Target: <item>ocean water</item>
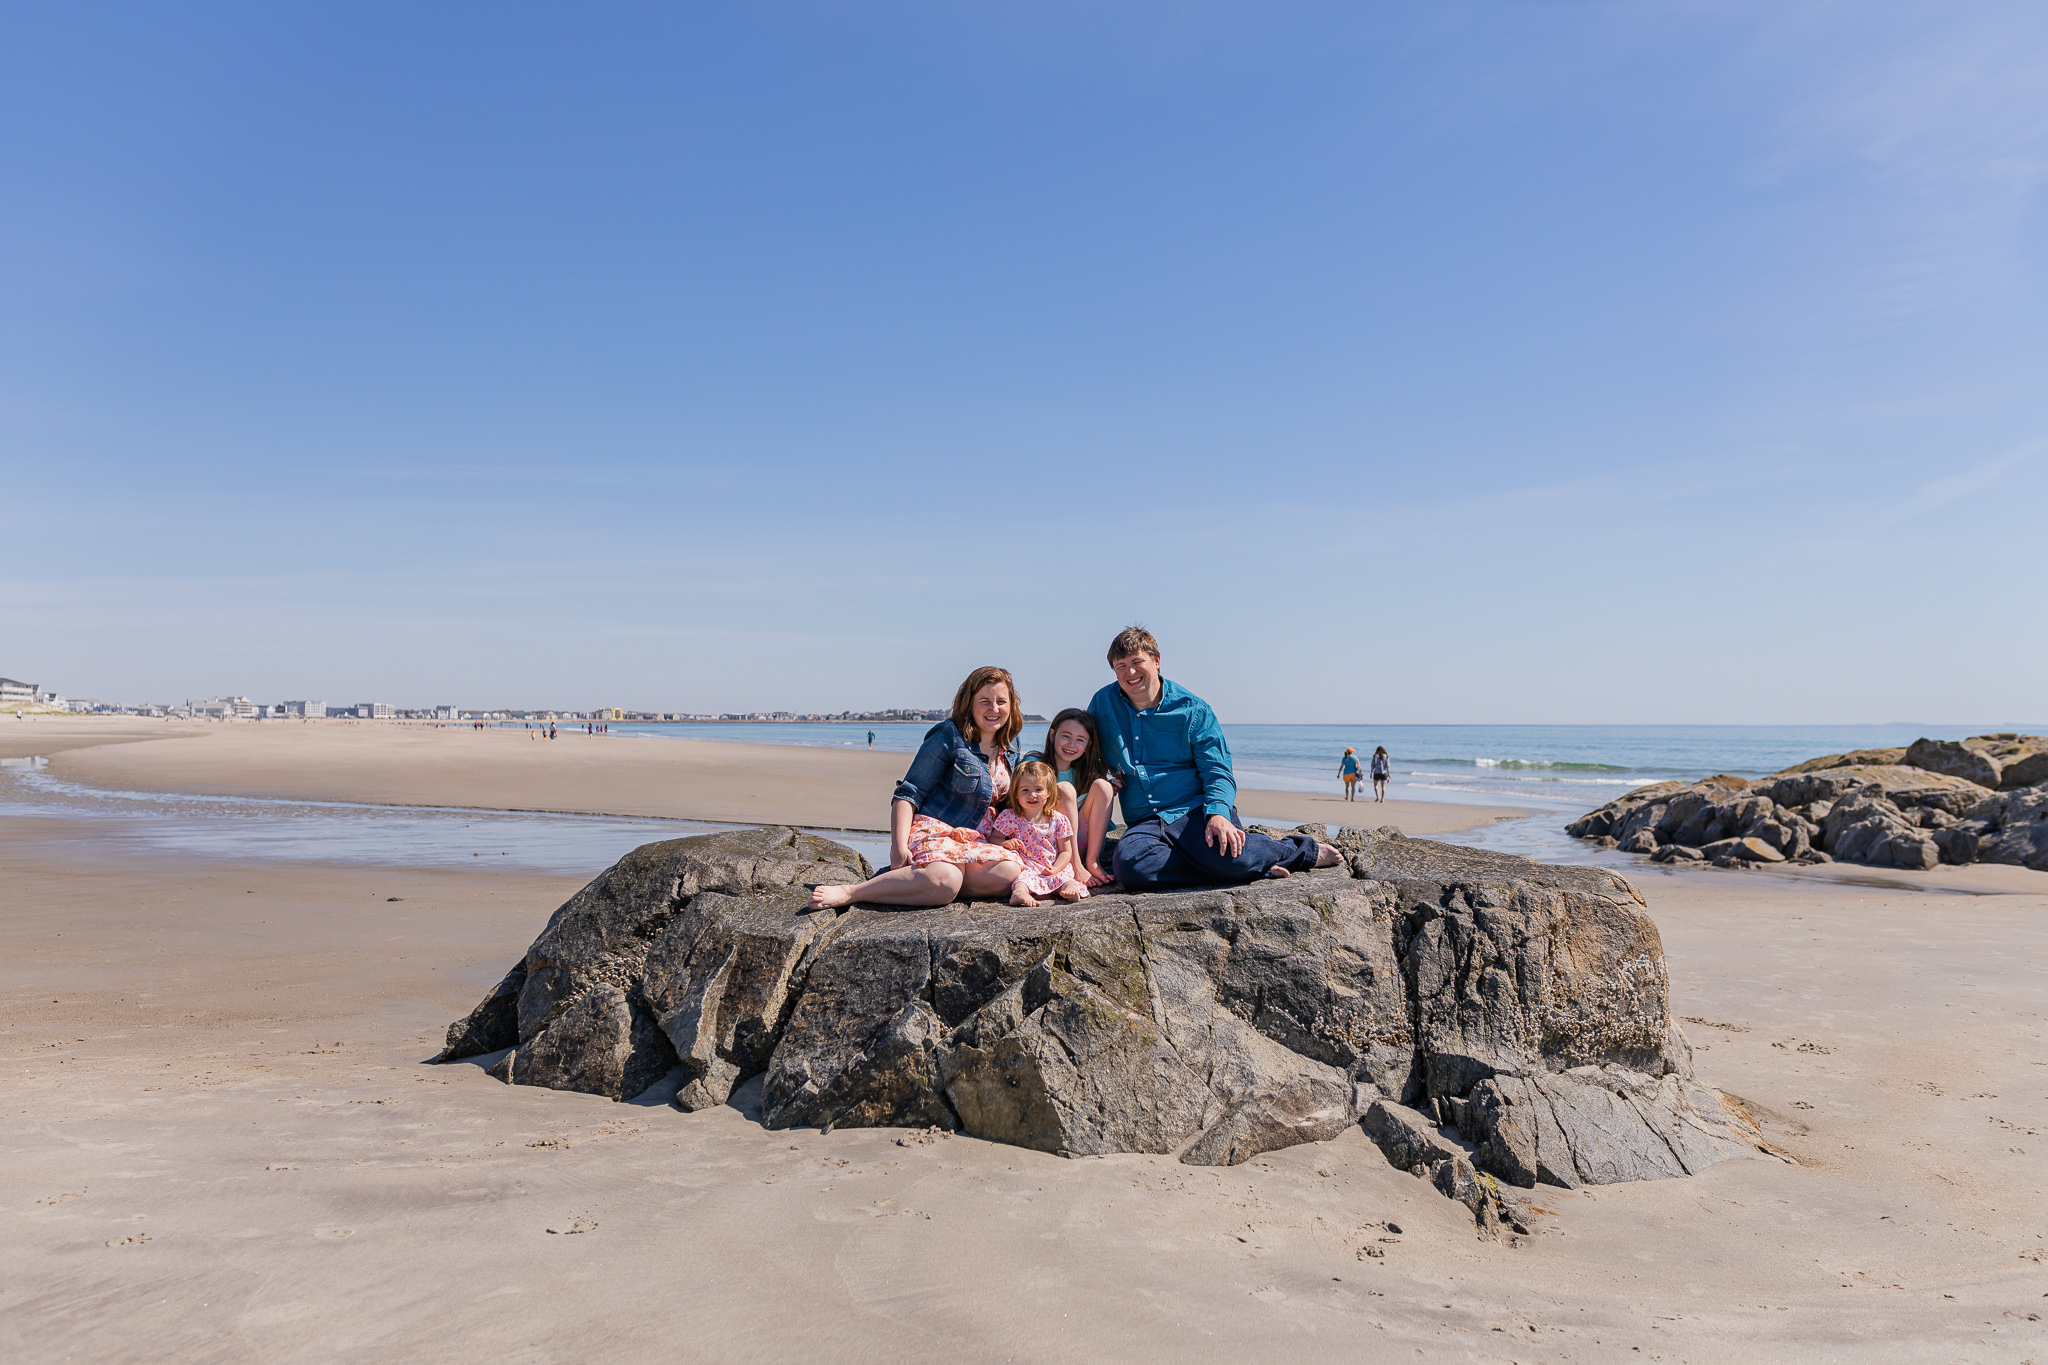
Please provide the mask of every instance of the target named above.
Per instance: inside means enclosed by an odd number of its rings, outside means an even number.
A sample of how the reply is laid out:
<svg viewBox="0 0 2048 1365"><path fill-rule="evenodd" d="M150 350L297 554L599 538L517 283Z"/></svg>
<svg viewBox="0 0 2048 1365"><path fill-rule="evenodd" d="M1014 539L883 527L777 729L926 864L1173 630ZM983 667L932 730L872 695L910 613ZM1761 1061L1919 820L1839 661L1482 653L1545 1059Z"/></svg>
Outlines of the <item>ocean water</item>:
<svg viewBox="0 0 2048 1365"><path fill-rule="evenodd" d="M1658 875L1667 869L1570 839L1562 829L1576 815L1636 786L1665 779L1692 779L1720 772L1757 777L1820 754L2017 728L2039 733L2048 725L1878 726L1760 727L1225 725L1239 782L1246 787L1338 793L1337 762L1348 744L1364 755L1383 743L1395 762L1390 797L1524 808L1529 816L1439 838L1551 862L1608 865L1633 876ZM49 771L41 758L0 760L0 819L72 818L84 838L106 848L227 858L442 867L494 866L593 875L642 843L733 826L681 821L113 791L67 782ZM739 724L613 725L607 742L648 743L674 738L846 748L866 747L866 725ZM907 755L916 749L928 725L875 725L877 750ZM883 836L814 831L852 846L879 866L888 856ZM1351 824L1378 825L1369 800L1353 807ZM1028 748L1043 742L1042 726L1025 731ZM1246 819L1262 814L1247 803Z"/></svg>
<svg viewBox="0 0 2048 1365"><path fill-rule="evenodd" d="M1636 787L1667 779L1692 780L1719 772L1758 777L1813 757L1858 748L1899 747L1921 737L1952 739L2012 726L1931 727L1912 725L1765 726L1224 725L1240 787L1341 792L1337 769L1345 747L1354 747L1362 759L1384 744L1394 765L1388 796L1398 799L1526 806L1533 809L1581 813ZM770 723L613 725L611 734L861 749L872 727L877 751L914 753L929 726ZM1027 749L1043 744L1043 726L1032 724L1023 733Z"/></svg>

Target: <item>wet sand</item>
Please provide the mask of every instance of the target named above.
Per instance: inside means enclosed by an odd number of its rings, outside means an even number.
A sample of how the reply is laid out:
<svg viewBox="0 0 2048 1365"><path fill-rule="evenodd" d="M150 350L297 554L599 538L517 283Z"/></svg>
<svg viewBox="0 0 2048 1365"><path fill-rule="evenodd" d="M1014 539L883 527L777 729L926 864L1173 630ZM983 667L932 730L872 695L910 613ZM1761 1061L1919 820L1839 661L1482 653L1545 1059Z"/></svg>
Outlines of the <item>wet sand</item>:
<svg viewBox="0 0 2048 1365"><path fill-rule="evenodd" d="M1464 1211L1388 1165L1358 1132L1219 1171L1143 1156L1067 1160L968 1139L888 1130L766 1132L743 1103L705 1114L497 1084L476 1063L425 1066L448 1022L468 1009L585 877L267 863L137 854L103 842L91 821L0 820L0 1220L0 1351L9 1361L102 1360L869 1360L2048 1360L2048 1229L2041 1216L2048 1128L2048 875L1995 867L1913 874L1830 868L1787 874L1644 866L1635 874L1663 933L1675 994L1703 1079L1741 1096L1796 1164L1733 1161L1690 1180L1535 1193L1536 1235L1519 1248L1476 1240Z"/></svg>
<svg viewBox="0 0 2048 1365"><path fill-rule="evenodd" d="M889 799L908 762L907 755L635 736L590 736L566 729L553 741L532 740L522 731L338 721L186 725L163 737L144 723L49 719L24 724L32 736L0 730L0 755L51 754L51 771L73 781L119 790L664 818L734 823L783 823L823 829L887 830ZM1410 834L1444 833L1529 815L1528 809L1426 802L1344 802L1340 796L1247 790L1239 795L1244 819L1398 826Z"/></svg>

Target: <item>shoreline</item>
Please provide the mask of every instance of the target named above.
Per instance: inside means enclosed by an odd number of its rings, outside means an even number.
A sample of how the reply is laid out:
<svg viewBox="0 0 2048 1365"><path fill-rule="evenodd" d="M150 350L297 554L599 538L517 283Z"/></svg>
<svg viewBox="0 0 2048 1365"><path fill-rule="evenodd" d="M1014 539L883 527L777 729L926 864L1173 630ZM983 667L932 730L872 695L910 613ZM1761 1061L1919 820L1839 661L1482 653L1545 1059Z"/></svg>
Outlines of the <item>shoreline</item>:
<svg viewBox="0 0 2048 1365"><path fill-rule="evenodd" d="M650 747L564 730L556 741L531 741L524 730L475 730L459 722L370 722L359 726L186 724L168 735L154 722L106 725L82 718L71 723L38 722L35 736L0 730L0 757L46 756L50 773L96 790L263 798L552 815L654 818L717 824L788 825L853 833L886 833L889 794L908 760L902 753L675 739ZM1450 833L1545 813L1534 808L1432 801L1347 802L1333 794L1241 789L1238 809L1246 822L1394 825L1411 834Z"/></svg>

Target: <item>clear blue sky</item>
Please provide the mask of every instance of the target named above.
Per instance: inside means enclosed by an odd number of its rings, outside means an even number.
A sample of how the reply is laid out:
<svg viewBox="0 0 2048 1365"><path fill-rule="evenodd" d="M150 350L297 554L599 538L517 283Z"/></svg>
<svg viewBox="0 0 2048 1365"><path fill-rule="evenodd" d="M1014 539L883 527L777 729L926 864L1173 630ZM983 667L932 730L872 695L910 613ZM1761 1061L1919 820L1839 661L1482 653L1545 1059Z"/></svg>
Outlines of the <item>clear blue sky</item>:
<svg viewBox="0 0 2048 1365"><path fill-rule="evenodd" d="M0 672L111 700L209 696L715 710L940 705L973 664L1005 662L1033 710L1077 702L1107 678L1102 646L1130 619L1160 633L1172 675L1237 721L1965 722L2048 718L2048 217L2048 5L1454 3L1369 4L9 5L0 42Z"/></svg>

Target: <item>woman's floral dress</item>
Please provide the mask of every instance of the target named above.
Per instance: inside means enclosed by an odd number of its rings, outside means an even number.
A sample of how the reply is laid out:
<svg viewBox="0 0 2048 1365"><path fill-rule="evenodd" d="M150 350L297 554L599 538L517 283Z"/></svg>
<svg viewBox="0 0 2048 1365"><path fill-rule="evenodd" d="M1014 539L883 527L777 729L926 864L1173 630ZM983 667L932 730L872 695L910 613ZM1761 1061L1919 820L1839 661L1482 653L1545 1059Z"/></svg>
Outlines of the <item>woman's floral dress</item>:
<svg viewBox="0 0 2048 1365"><path fill-rule="evenodd" d="M1013 886L1034 897L1053 897L1070 878L1052 871L1059 857L1061 844L1074 836L1072 826L1063 813L1055 811L1045 823L1034 824L1012 810L1002 809L983 819L980 828L982 833L997 839L1015 839L1022 847L1015 852L1004 850L1006 856L1020 857L1025 868ZM1082 885L1079 898L1088 894Z"/></svg>
<svg viewBox="0 0 2048 1365"><path fill-rule="evenodd" d="M913 817L908 841L913 867L921 868L934 863L950 863L964 868L1019 860L1019 854L986 841L981 831L954 827L920 813ZM990 765L994 786L994 800L999 803L1006 797L1010 783L1008 763L999 755Z"/></svg>

